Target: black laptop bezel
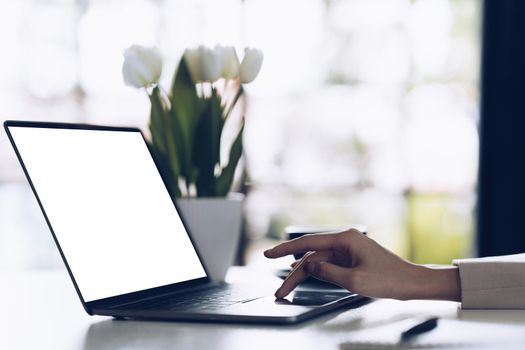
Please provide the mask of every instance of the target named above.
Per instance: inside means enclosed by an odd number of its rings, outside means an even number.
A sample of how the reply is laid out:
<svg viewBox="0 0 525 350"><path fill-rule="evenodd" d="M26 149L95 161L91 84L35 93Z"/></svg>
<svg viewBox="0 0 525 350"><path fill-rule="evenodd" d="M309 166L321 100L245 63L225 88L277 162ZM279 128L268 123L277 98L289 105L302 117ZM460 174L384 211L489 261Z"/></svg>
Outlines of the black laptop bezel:
<svg viewBox="0 0 525 350"><path fill-rule="evenodd" d="M173 204L180 216L184 227L203 267L207 276L200 278L147 289L109 297L86 302L84 299L58 240L34 185L28 172L11 133L8 127L18 127L79 130L111 131L128 132L138 132L142 137L154 162L167 191L166 182L158 168L158 163L152 152L142 132L139 128L129 127L105 126L86 124L32 121L6 120L3 124L9 139L40 208L56 245L77 293L85 310L88 314L93 315L93 309L104 309L112 306L172 293L186 289L205 285L211 283L208 270L196 245L195 244L188 226L182 216L176 202L172 200Z"/></svg>

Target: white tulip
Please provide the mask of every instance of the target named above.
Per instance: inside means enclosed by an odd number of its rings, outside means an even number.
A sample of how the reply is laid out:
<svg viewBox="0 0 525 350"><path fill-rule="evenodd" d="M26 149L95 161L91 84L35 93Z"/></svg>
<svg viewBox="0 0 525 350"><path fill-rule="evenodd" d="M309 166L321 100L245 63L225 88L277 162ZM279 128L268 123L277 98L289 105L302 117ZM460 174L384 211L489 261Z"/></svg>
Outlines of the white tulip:
<svg viewBox="0 0 525 350"><path fill-rule="evenodd" d="M240 67L240 77L241 83L249 83L253 81L256 77L260 71L263 59L263 54L261 50L250 48L245 48L245 53L242 61Z"/></svg>
<svg viewBox="0 0 525 350"><path fill-rule="evenodd" d="M162 60L160 54L156 48L149 48L137 45L133 45L124 51L124 61L122 69L123 77L126 84L138 88L147 87L158 82L162 71Z"/></svg>
<svg viewBox="0 0 525 350"><path fill-rule="evenodd" d="M203 46L200 46L195 49L185 49L184 58L194 82L198 83L203 82L214 82L220 78L222 68L221 57L216 50L213 50Z"/></svg>
<svg viewBox="0 0 525 350"><path fill-rule="evenodd" d="M221 58L222 66L221 73L221 77L225 79L235 79L239 77L239 73L240 65L239 60L234 47L230 46L224 46L216 45L215 49Z"/></svg>

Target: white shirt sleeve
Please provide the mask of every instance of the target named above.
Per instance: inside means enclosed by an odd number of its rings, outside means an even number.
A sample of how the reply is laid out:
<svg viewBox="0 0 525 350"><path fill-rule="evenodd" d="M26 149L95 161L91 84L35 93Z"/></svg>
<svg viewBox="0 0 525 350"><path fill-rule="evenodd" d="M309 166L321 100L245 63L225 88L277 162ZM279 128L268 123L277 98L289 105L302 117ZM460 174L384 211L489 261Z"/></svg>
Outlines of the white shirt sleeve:
<svg viewBox="0 0 525 350"><path fill-rule="evenodd" d="M465 259L458 259L453 261L454 265L458 266L460 275L462 308L469 309L525 309L525 254L517 254L513 255L479 258Z"/></svg>

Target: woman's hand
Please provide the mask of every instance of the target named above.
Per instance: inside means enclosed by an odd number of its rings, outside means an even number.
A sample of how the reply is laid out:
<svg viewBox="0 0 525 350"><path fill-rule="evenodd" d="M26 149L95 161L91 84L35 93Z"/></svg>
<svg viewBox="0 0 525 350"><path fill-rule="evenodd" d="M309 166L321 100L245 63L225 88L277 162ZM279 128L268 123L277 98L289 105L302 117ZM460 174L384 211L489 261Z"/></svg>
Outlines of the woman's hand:
<svg viewBox="0 0 525 350"><path fill-rule="evenodd" d="M269 258L278 258L291 254L306 253L302 259L292 265L293 269L275 294L276 298L282 298L289 294L294 288L310 275L323 280L334 283L351 291L363 295L373 297L392 298L404 300L411 299L435 299L460 301L460 290L459 275L457 267L450 266L443 268L432 268L411 263L394 254L360 232L354 229L342 232L306 235L299 238L282 243L264 252L265 256Z"/></svg>

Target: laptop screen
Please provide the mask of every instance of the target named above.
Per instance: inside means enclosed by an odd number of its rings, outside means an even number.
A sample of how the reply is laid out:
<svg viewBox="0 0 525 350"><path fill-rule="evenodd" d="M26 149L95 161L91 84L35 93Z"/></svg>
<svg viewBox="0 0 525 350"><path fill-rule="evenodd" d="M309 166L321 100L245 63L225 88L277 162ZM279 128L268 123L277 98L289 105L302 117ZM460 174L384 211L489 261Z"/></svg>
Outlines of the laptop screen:
<svg viewBox="0 0 525 350"><path fill-rule="evenodd" d="M140 132L105 130L89 130L10 126L10 132L80 291L86 302L142 290L205 277L206 273L200 261L169 195Z"/></svg>

